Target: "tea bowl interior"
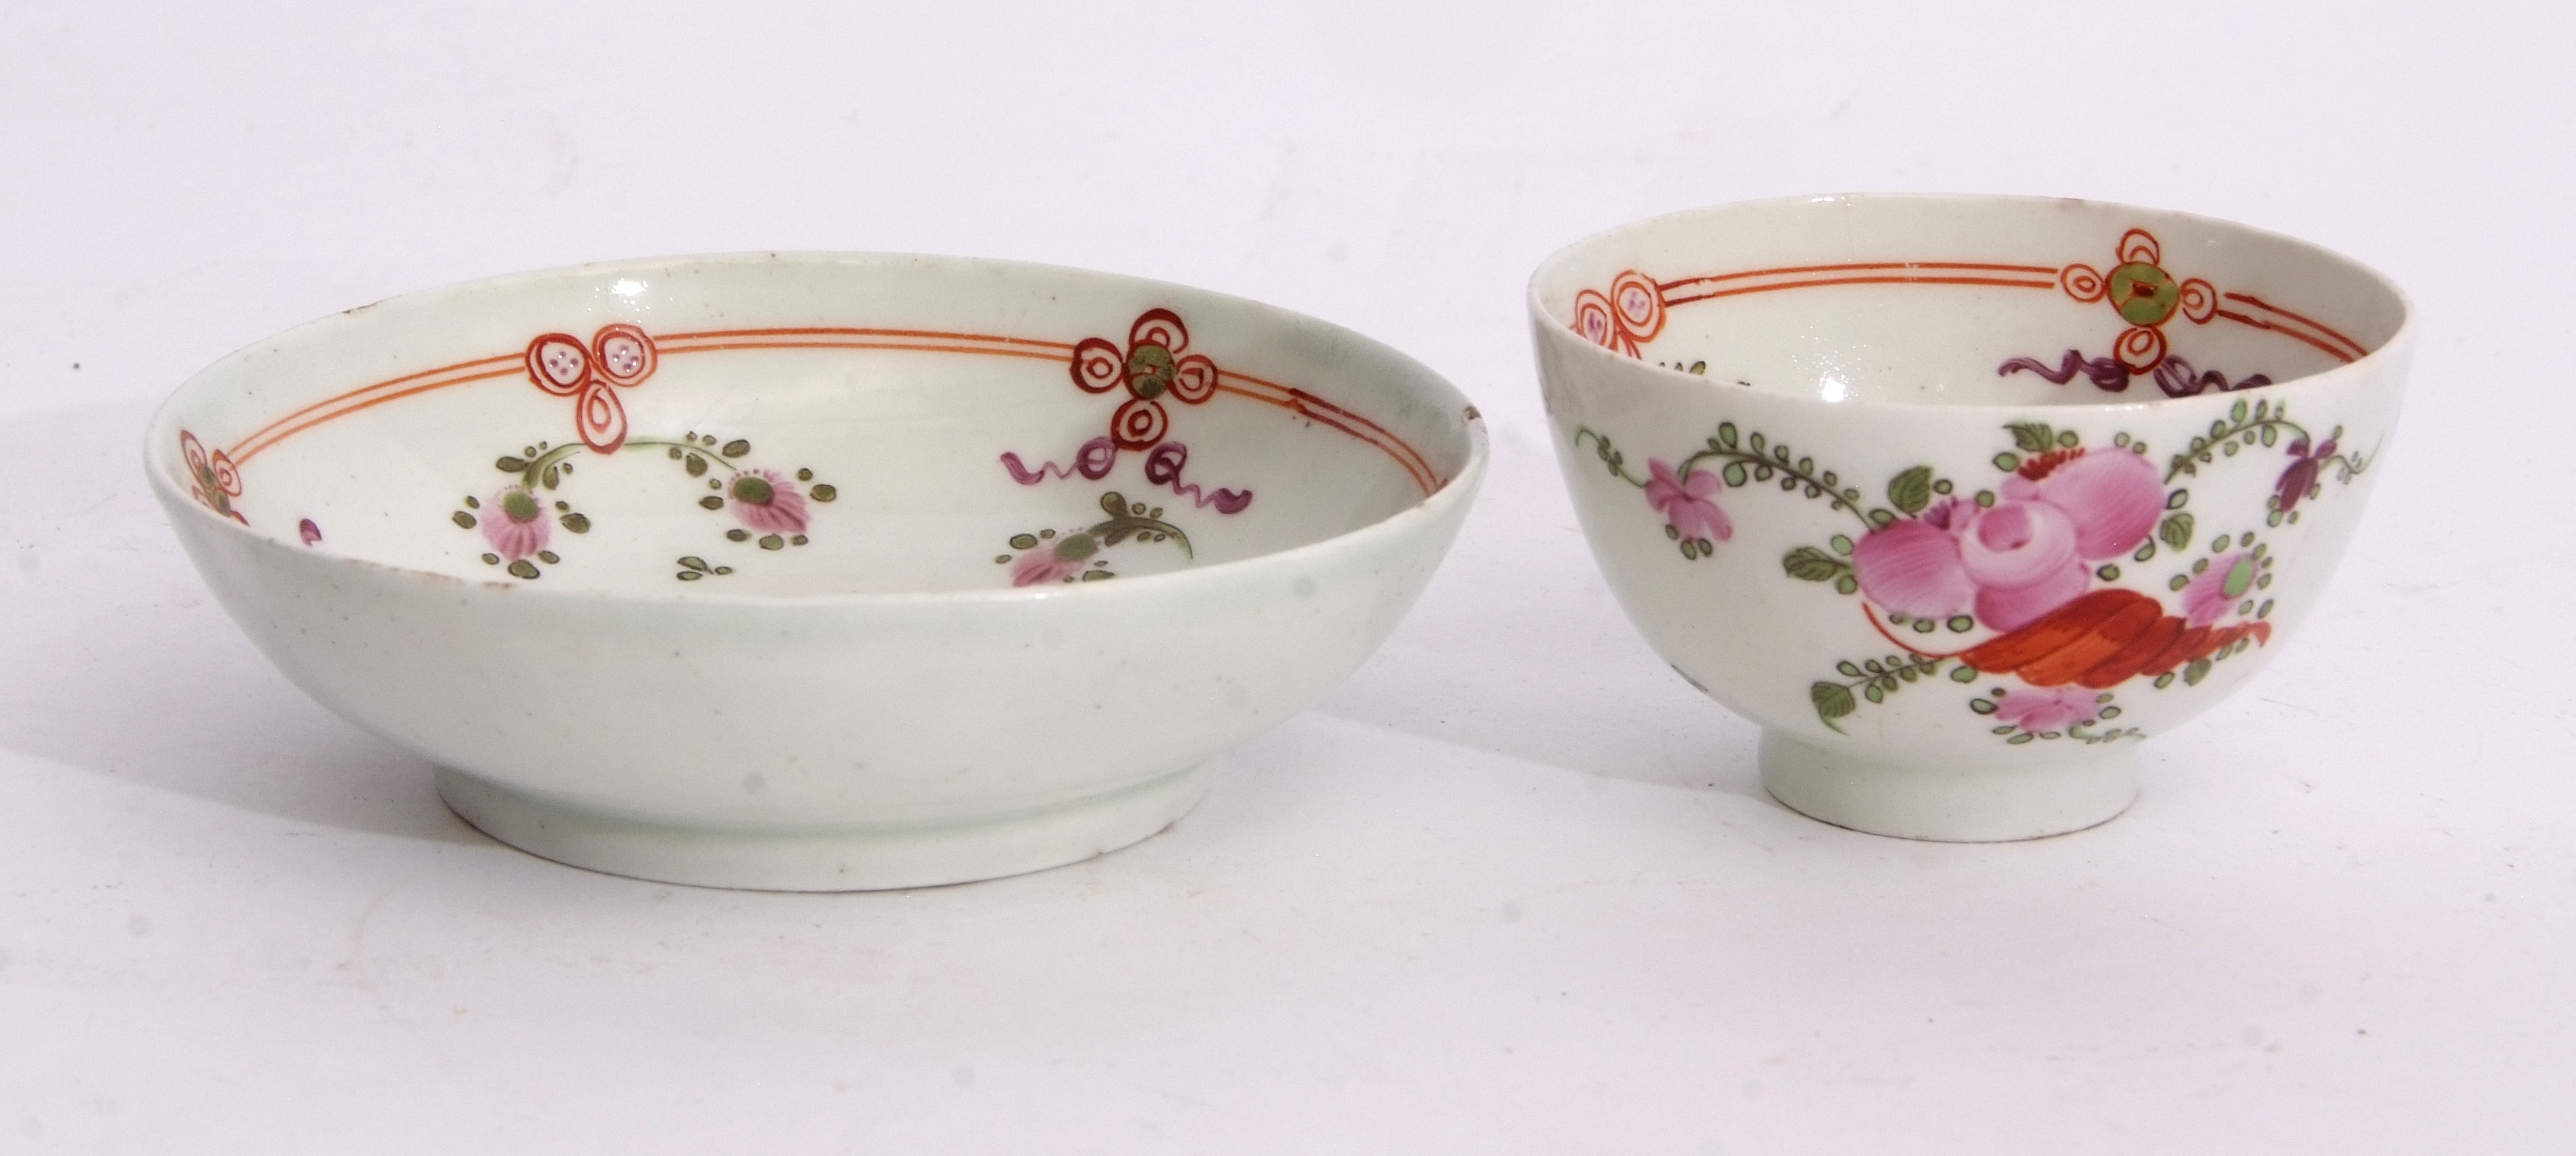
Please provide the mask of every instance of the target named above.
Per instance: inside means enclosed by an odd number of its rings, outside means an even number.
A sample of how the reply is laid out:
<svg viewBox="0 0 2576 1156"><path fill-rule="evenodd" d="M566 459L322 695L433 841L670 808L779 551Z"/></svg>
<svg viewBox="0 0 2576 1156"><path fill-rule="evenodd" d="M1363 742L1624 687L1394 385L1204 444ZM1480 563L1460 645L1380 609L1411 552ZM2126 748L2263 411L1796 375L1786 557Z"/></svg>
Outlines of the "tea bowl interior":
<svg viewBox="0 0 2576 1156"><path fill-rule="evenodd" d="M175 527L233 615L298 684L351 719L436 760L449 803L495 836L557 859L651 878L784 889L901 886L1007 874L1088 856L1159 830L1195 801L1214 753L1290 714L1344 676L1394 624L1444 550L1483 467L1482 427L1457 391L1414 362L1351 333L1251 302L1137 279L1015 263L913 256L760 254L620 263L510 277L399 298L318 322L228 357L184 386L154 421L146 462Z"/></svg>
<svg viewBox="0 0 2576 1156"><path fill-rule="evenodd" d="M2135 795L2137 743L2206 709L2257 671L2314 604L2352 530L2396 416L2410 342L2406 300L2387 280L2346 258L2276 234L2187 215L2103 203L2007 197L1834 196L1724 206L1645 221L1575 244L1539 267L1528 303L1558 453L1593 550L1633 622L1686 679L1764 727L1763 778L1776 798L1812 816L1875 833L1958 840L2025 838L2077 829L2115 816Z"/></svg>

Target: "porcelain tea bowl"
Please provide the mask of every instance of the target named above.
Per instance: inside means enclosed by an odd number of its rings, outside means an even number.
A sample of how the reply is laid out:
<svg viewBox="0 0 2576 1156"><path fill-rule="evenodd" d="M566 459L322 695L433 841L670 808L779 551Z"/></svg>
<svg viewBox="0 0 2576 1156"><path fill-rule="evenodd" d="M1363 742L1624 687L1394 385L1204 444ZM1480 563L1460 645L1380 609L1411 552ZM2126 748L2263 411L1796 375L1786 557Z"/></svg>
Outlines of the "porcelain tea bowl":
<svg viewBox="0 0 2576 1156"><path fill-rule="evenodd" d="M2113 818L2135 798L2139 743L2202 712L2254 676L2313 606L2352 532L2392 431L2411 344L2405 298L2386 280L2350 260L2282 236L2178 213L2063 200L1921 196L1836 196L1731 205L1649 220L1582 241L1545 261L1529 288L1536 352L1558 455L1589 544L1624 610L1663 658L1711 697L1760 724L1762 782L1788 808L1858 831L1953 842L2011 840L2076 830Z"/></svg>
<svg viewBox="0 0 2576 1156"><path fill-rule="evenodd" d="M757 889L838 890L941 884L1024 872L1095 856L1166 828L1202 795L1217 753L1295 713L1346 676L1383 639L1425 585L1466 510L1487 459L1482 424L1461 394L1419 363L1353 333L1249 301L1132 278L996 261L879 255L750 255L626 262L515 276L398 298L308 325L228 357L184 384L151 424L146 466L185 548L237 623L298 686L354 723L429 759L451 809L499 840L564 863L653 880Z"/></svg>

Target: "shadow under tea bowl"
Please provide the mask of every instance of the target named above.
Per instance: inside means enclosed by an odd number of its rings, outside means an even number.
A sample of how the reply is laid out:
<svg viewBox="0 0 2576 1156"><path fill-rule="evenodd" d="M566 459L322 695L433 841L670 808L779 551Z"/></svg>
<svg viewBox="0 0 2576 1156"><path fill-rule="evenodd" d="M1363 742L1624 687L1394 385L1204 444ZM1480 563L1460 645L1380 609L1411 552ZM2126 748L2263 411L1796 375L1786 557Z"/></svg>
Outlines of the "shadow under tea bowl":
<svg viewBox="0 0 2576 1156"><path fill-rule="evenodd" d="M2352 533L2396 418L2411 345L2408 303L2388 280L2350 260L2297 240L2201 217L2111 204L2036 198L1867 195L1748 202L1656 218L1587 239L1549 258L1533 276L1528 304L1555 446L1591 549L1630 619L1683 678L1761 726L1765 788L1791 809L1858 831L1936 840L2002 841L2072 831L2111 819L2135 798L2138 744L2208 709L2254 675L2313 606Z"/></svg>
<svg viewBox="0 0 2576 1156"><path fill-rule="evenodd" d="M1072 862L1146 838L1183 815L1204 792L1214 756L1317 699L1373 651L1420 592L1454 534L1485 465L1483 425L1458 391L1418 363L1359 335L1250 301L1133 278L997 261L907 256L769 254L624 262L515 276L401 297L310 324L223 359L185 384L154 419L145 456L154 487L192 559L237 623L298 686L357 725L430 759L450 807L495 838L546 857L607 872L691 884L806 891L898 887L995 877Z"/></svg>

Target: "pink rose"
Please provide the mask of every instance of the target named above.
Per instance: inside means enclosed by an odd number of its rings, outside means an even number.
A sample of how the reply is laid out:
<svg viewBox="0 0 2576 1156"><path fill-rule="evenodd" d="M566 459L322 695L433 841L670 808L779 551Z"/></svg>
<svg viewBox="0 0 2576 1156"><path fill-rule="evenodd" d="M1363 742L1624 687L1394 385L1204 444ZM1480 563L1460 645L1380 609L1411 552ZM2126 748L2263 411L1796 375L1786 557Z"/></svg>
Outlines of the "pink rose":
<svg viewBox="0 0 2576 1156"><path fill-rule="evenodd" d="M2079 450L2037 458L2004 481L1994 506L1982 508L1950 498L1934 505L1917 518L1895 522L1865 536L1855 547L1852 566L1865 595L1882 607L1917 617L1946 617L1970 609L1989 626L2006 632L2027 625L2082 594L2090 585L2090 564L2127 553L2148 537L2165 505L2155 467L2133 451L2086 453Z"/></svg>
<svg viewBox="0 0 2576 1156"><path fill-rule="evenodd" d="M1723 480L1712 471L1695 470L1686 477L1678 476L1671 465L1659 459L1649 459L1651 478L1643 489L1649 505L1662 514L1683 539L1701 539L1728 540L1732 533L1731 520L1710 498L1723 487Z"/></svg>

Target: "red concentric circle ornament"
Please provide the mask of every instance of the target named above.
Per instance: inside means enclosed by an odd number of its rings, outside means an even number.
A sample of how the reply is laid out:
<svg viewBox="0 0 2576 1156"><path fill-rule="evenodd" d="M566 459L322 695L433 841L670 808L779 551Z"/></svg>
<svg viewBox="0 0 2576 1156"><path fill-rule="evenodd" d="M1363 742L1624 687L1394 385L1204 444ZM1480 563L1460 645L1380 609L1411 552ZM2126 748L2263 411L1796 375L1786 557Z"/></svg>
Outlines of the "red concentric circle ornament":
<svg viewBox="0 0 2576 1156"><path fill-rule="evenodd" d="M1146 310L1133 321L1125 348L1099 336L1084 339L1075 345L1067 370L1075 385L1086 392L1101 393L1123 386L1130 395L1111 417L1109 439L1115 451L1145 451L1156 447L1170 432L1170 414L1162 402L1166 397L1191 405L1203 403L1217 392L1222 374L1211 358L1186 352L1189 338L1185 322L1169 308Z"/></svg>
<svg viewBox="0 0 2576 1156"><path fill-rule="evenodd" d="M2217 316L2221 295L2210 282L2197 278L2177 280L2161 266L2161 246L2156 237L2145 229L2133 228L2124 233L2114 251L2118 260L2110 274L2081 263L2068 264L2059 271L2058 285L2071 299L2086 303L2107 301L2129 326L2114 342L2113 354L2121 365L2138 374L2154 373L2171 352L2163 327L2177 314L2202 325Z"/></svg>
<svg viewBox="0 0 2576 1156"><path fill-rule="evenodd" d="M614 322L599 329L587 344L566 333L548 333L531 340L524 362L531 382L550 395L575 397L575 427L585 446L599 453L616 453L628 436L628 421L616 389L638 386L658 369L658 352L651 338L639 326Z"/></svg>
<svg viewBox="0 0 2576 1156"><path fill-rule="evenodd" d="M1632 357L1640 356L1642 344L1658 335L1665 322L1665 304L1659 284L1636 270L1626 270L1613 279L1608 294L1590 289L1579 290L1574 301L1570 328L1587 341Z"/></svg>
<svg viewBox="0 0 2576 1156"><path fill-rule="evenodd" d="M248 525L247 519L233 508L230 499L241 495L243 490L237 469L227 454L220 450L209 452L192 432L183 430L180 435L180 446L184 462L190 474L192 497L201 504L244 525Z"/></svg>

